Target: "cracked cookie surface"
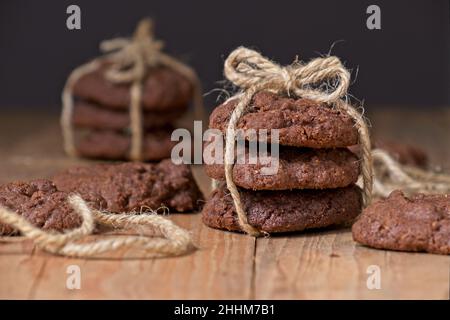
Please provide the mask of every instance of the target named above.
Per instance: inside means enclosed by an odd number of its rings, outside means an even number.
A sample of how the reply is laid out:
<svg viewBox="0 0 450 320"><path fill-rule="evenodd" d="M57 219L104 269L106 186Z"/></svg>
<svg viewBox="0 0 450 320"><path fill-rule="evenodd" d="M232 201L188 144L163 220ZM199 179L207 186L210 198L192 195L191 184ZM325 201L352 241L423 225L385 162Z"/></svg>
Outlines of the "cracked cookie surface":
<svg viewBox="0 0 450 320"><path fill-rule="evenodd" d="M59 190L79 193L84 200L98 204L96 208L117 213L122 212L138 211L142 208L149 208L155 210L163 206L168 207L170 211L184 212L197 210L203 197L192 175L190 167L186 165L174 165L169 158L158 163L141 163L103 164L91 166L71 168L54 176L53 181Z"/></svg>
<svg viewBox="0 0 450 320"><path fill-rule="evenodd" d="M348 150L344 148L338 149L316 149L285 147L281 146L279 150L278 170L274 170L274 174L263 174L262 168L269 167L270 153L267 158L268 162L260 161L255 164L250 164L248 160L243 164L236 163L233 168L233 180L236 185L246 189L261 190L317 189L336 188L345 187L356 182L359 174L359 163L357 157ZM210 177L219 180L225 180L224 165L220 164L204 165L206 174ZM246 149L246 159L249 159L248 154L250 152Z"/></svg>
<svg viewBox="0 0 450 320"><path fill-rule="evenodd" d="M352 146L358 142L358 133L353 121L350 116L328 106L306 99L295 99L284 97L268 92L260 92L255 94L244 114L239 120L236 129L279 129L279 144L288 146L318 148L328 148ZM210 117L209 128L218 129L225 132L232 112L239 100L233 99L215 108Z"/></svg>
<svg viewBox="0 0 450 320"><path fill-rule="evenodd" d="M368 246L380 249L385 249L405 251L422 251L440 254L450 254L450 195L430 195L418 194L408 198L402 192L397 190L392 192L388 198L377 201L365 209L352 228L353 237L355 241Z"/></svg>
<svg viewBox="0 0 450 320"><path fill-rule="evenodd" d="M81 225L81 218L73 209L67 201L68 193L59 191L51 181L42 179L28 182L12 182L0 186L0 205L19 214L29 221L31 224L44 230L50 230L61 231L78 227ZM10 226L0 223L0 235L10 235L18 233ZM91 201L95 204L95 198Z"/></svg>
<svg viewBox="0 0 450 320"><path fill-rule="evenodd" d="M270 233L300 231L307 229L324 227L349 223L360 213L361 203L361 193L359 188L353 185L349 187L325 190L303 190L281 191L252 191L240 189L241 200L250 224L262 231ZM218 189L214 190L210 198L206 203L202 211L203 222L210 227L232 231L241 231L231 196L225 186L221 185Z"/></svg>

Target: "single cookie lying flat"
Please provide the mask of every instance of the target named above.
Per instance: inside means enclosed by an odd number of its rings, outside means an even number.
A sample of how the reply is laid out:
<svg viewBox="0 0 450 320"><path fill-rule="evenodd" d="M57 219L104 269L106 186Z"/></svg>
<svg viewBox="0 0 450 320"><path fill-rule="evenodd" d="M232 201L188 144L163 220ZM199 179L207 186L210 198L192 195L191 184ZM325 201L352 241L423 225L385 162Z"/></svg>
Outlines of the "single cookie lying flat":
<svg viewBox="0 0 450 320"><path fill-rule="evenodd" d="M244 209L247 214L249 223L260 230L271 233L282 232L300 231L305 229L318 228L342 224L350 222L360 213L361 203L361 196L360 189L354 185L349 187L343 188L324 190L264 191L251 191L240 189L240 194ZM232 199L226 187L222 185L212 193L211 197L204 206L202 213L203 222L210 227L234 231L241 231Z"/></svg>
<svg viewBox="0 0 450 320"><path fill-rule="evenodd" d="M352 228L353 236L354 240L360 243L374 248L407 251L423 251L440 254L450 254L450 195L427 195L419 194L412 197L408 198L400 191L393 191L387 199L377 201L365 209Z"/></svg>
<svg viewBox="0 0 450 320"><path fill-rule="evenodd" d="M78 193L84 200L95 203L97 209L106 210L113 212L128 212L148 208L155 210L164 205L171 210L179 212L194 211L198 209L203 198L193 177L189 165L174 165L169 158L158 163L149 164L139 163L106 164L73 168L56 175L53 180L59 190Z"/></svg>
<svg viewBox="0 0 450 320"><path fill-rule="evenodd" d="M283 145L314 148L323 148L344 147L356 144L358 139L358 133L353 121L348 115L322 104L306 99L294 99L267 92L260 92L255 94L245 113L239 120L237 125L237 129L279 129L279 143ZM209 128L218 129L225 132L232 112L239 100L234 99L217 107L210 116Z"/></svg>
<svg viewBox="0 0 450 320"><path fill-rule="evenodd" d="M142 87L142 106L143 110L158 110L165 111L183 108L188 104L192 97L192 86L187 79L172 69L165 67L157 67L148 69L146 78ZM108 63L105 63L102 67L81 77L75 84L73 88L73 95L84 100L92 101L106 107L125 110L129 109L130 103L130 84L117 84L107 81L104 75Z"/></svg>
<svg viewBox="0 0 450 320"><path fill-rule="evenodd" d="M81 225L81 217L72 209L67 200L69 194L57 190L56 186L50 180L37 180L28 182L13 182L0 186L0 205L21 215L35 226L47 230L52 230L61 231L78 227ZM5 225L0 223L0 235L11 235L17 233L11 226ZM92 199L94 204L96 199Z"/></svg>
<svg viewBox="0 0 450 320"><path fill-rule="evenodd" d="M102 107L96 104L83 101L77 101L74 105L74 111L72 120L73 126L81 128L103 129L120 130L130 127L130 118L128 110L116 110ZM164 112L152 111L143 112L142 116L143 128L160 128L172 123L182 115L186 111L187 106L176 110Z"/></svg>
<svg viewBox="0 0 450 320"><path fill-rule="evenodd" d="M284 147L280 147L279 154L279 161L278 170L275 174L263 175L261 169L269 165L264 163L248 164L248 148L246 151L246 164L235 164L233 168L233 180L236 185L246 189L261 190L311 189L339 188L347 186L356 182L359 174L359 165L357 157L348 150L344 148L338 149L315 149ZM219 164L212 164L210 165L205 165L205 170L208 176L214 179L221 180L225 180L224 166Z"/></svg>
<svg viewBox="0 0 450 320"><path fill-rule="evenodd" d="M90 132L77 143L77 151L80 156L96 159L121 160L125 160L129 158L131 142L131 137L123 133L109 130L103 130L99 131L94 131ZM145 133L143 141L143 160L148 161L157 161L170 157L172 149L176 142L171 141L171 129L156 129Z"/></svg>

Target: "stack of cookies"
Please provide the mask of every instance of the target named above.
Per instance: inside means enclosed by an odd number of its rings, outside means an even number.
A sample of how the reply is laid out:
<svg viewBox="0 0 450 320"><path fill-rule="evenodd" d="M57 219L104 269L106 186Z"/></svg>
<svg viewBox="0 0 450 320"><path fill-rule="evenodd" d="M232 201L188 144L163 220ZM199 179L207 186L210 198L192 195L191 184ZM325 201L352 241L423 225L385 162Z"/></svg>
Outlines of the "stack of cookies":
<svg viewBox="0 0 450 320"><path fill-rule="evenodd" d="M79 155L90 158L117 160L128 160L131 141L129 108L130 104L130 84L117 84L108 81L104 75L109 63L105 61L100 68L84 75L73 86L74 106L72 122L74 128L85 129L82 135L77 139L76 148ZM174 122L185 113L193 95L193 88L191 82L183 76L170 68L162 66L148 68L142 87L142 119L144 136L143 145L143 160L150 161L155 161L170 157L170 153L174 143L170 139L173 128Z"/></svg>
<svg viewBox="0 0 450 320"><path fill-rule="evenodd" d="M256 93L244 114L239 120L235 128L244 130L253 129L279 129L279 164L277 172L272 175L263 175L261 169L268 164L235 163L232 171L233 181L239 189L241 200L249 222L252 226L263 232L290 232L350 223L361 211L361 191L355 184L359 175L359 160L347 147L356 144L358 140L358 134L353 121L349 116L326 105L305 99L294 99L268 92ZM202 211L204 223L210 227L233 231L242 231L238 221L234 204L225 183L221 183L213 193ZM233 99L217 107L210 116L209 127L220 130L225 135L230 116L239 99ZM208 176L214 179L224 181L225 177L223 164L209 164L205 169Z"/></svg>

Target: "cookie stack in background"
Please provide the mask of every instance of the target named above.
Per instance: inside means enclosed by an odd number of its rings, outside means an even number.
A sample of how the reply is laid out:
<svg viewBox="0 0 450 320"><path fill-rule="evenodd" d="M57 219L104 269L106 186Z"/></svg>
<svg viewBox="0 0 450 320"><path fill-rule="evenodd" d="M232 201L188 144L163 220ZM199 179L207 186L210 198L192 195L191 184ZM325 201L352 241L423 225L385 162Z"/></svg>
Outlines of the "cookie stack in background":
<svg viewBox="0 0 450 320"><path fill-rule="evenodd" d="M235 163L232 173L234 183L238 186L241 200L249 222L253 227L261 231L270 233L300 231L306 229L317 228L350 223L361 211L361 190L355 185L359 174L359 160L347 147L357 143L358 133L351 118L340 111L307 99L294 99L267 92L260 92L254 95L244 114L237 123L236 129L279 129L279 168L275 175L262 175L261 170L265 164L243 164ZM203 210L203 222L210 227L234 231L242 231L240 227L232 198L224 182L212 193ZM239 99L233 99L217 107L210 116L209 128L219 129L224 135L231 115ZM212 164L204 166L208 176L219 181L225 180L224 168L223 164Z"/></svg>
<svg viewBox="0 0 450 320"><path fill-rule="evenodd" d="M76 149L79 156L98 159L123 160L129 159L131 139L130 126L130 84L113 83L104 78L109 62L104 62L101 67L80 77L73 87L74 107L72 121L73 129L85 129L77 136ZM164 66L147 68L146 76L142 83L142 95L141 102L143 135L142 160L149 161L155 161L170 157L170 153L174 143L170 139L174 126L174 122L186 112L193 95L193 90L191 82L176 71Z"/></svg>

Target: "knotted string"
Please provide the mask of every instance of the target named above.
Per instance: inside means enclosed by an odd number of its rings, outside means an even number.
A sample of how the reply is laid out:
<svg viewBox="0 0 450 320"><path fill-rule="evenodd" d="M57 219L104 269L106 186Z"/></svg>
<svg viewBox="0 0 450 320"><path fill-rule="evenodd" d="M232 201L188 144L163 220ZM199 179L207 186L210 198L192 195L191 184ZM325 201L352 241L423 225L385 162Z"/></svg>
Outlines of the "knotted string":
<svg viewBox="0 0 450 320"><path fill-rule="evenodd" d="M102 254L124 248L130 248L134 247L143 251L139 258L159 257L181 255L191 250L193 246L189 233L168 220L153 213L136 215L130 214L113 214L91 209L79 195L71 195L68 199L69 205L82 217L82 224L77 228L61 233L43 230L34 226L20 215L0 205L0 222L11 226L27 238L32 239L38 247L48 252L59 255L82 258L89 258L96 257ZM96 223L98 223L116 228L124 228L133 225L146 225L151 227L151 236L118 236L87 243L75 243L84 237L92 234Z"/></svg>
<svg viewBox="0 0 450 320"><path fill-rule="evenodd" d="M409 194L420 193L428 194L439 193L450 193L450 175L421 169L417 167L402 165L397 161L387 152L381 149L376 149L372 151L374 165L374 196L387 197L392 191L397 189Z"/></svg>
<svg viewBox="0 0 450 320"><path fill-rule="evenodd" d="M333 106L347 114L354 120L358 132L361 149L361 169L363 180L363 201L365 206L370 205L372 192L372 166L371 145L368 128L361 114L349 104L341 99L346 96L350 81L350 74L338 58L333 56L317 58L306 64L298 62L286 67L281 66L271 61L255 51L240 46L230 54L224 63L224 73L226 78L243 91L230 99L240 99L230 117L226 132L225 159L225 175L227 187L230 192L237 212L239 224L243 231L253 236L258 236L262 233L254 227L250 225L237 188L233 181L232 174L232 169L234 165L234 150L236 135L235 131L238 121L251 101L255 93L263 90L273 92L277 94L285 94L313 100Z"/></svg>
<svg viewBox="0 0 450 320"><path fill-rule="evenodd" d="M109 64L104 74L107 81L119 84L130 84L130 122L131 136L130 159L135 160L142 160L143 133L142 114L142 88L148 67L165 66L179 73L188 79L193 87L193 102L196 118L200 119L204 118L202 91L200 82L195 72L189 67L161 51L164 43L154 39L153 34L152 21L144 18L138 25L132 38L119 38L103 41L99 47L106 54L75 69L68 78L62 94L63 109L61 117L61 121L65 152L72 156L76 155L76 151L72 124L73 106L73 99L72 92L74 84L85 74L92 72L101 67L104 62L108 62Z"/></svg>

